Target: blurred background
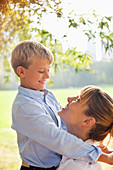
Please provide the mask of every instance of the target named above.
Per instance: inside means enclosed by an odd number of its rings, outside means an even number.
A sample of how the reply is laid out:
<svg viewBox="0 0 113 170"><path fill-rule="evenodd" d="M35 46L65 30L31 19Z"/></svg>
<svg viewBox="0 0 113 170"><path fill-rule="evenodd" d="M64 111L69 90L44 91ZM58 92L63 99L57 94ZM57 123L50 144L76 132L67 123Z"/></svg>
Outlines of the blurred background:
<svg viewBox="0 0 113 170"><path fill-rule="evenodd" d="M11 110L14 99L16 95L19 82L18 77L14 73L11 67L10 58L11 60L11 53L14 47L21 41L29 39L38 41L50 49L54 56L54 61L50 73L50 79L47 83L46 87L52 91L64 107L66 105L67 97L76 95L82 87L91 84L99 86L113 97L113 22L113 12L112 8L113 4L112 0L103 1L77 0L19 0L21 1L13 0L1 0L0 3L0 77L0 170L19 170L21 163L18 151L16 139L16 133L11 128ZM102 170L108 169L109 170L113 169L113 166L102 164ZM113 149L112 140L108 146Z"/></svg>

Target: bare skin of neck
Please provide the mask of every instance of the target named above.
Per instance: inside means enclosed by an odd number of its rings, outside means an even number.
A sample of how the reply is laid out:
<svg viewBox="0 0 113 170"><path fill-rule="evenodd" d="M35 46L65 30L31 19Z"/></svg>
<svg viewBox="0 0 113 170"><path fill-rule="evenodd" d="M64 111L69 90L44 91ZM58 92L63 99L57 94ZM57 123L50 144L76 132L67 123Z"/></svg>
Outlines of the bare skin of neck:
<svg viewBox="0 0 113 170"><path fill-rule="evenodd" d="M81 127L67 127L67 131L77 137L83 139L81 140L85 141L89 138L88 137L89 128Z"/></svg>

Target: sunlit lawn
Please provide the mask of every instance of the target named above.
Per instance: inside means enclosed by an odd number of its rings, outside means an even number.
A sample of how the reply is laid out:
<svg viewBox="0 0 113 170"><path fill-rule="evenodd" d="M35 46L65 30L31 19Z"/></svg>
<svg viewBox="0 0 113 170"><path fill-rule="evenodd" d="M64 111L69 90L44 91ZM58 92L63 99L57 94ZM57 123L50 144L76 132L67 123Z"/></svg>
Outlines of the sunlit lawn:
<svg viewBox="0 0 113 170"><path fill-rule="evenodd" d="M21 161L18 153L18 149L16 141L16 135L15 131L10 128L11 126L11 110L12 104L16 94L16 91L0 91L0 170L19 170L19 169L21 165ZM59 101L60 101L63 106L66 104L66 99L68 96L72 96L76 95L79 90L80 89L59 89L57 90L52 90L55 95ZM113 87L105 87L105 89L109 94L113 96ZM102 165L104 165L102 170L106 170L105 169L109 170L113 169L113 167L105 164ZM112 147L112 142L110 145L111 149Z"/></svg>
<svg viewBox="0 0 113 170"><path fill-rule="evenodd" d="M19 170L20 162L20 160L17 147L16 139L16 135L14 131L10 128L11 124L11 111L12 103L14 99L16 92L14 91L0 91L0 170Z"/></svg>

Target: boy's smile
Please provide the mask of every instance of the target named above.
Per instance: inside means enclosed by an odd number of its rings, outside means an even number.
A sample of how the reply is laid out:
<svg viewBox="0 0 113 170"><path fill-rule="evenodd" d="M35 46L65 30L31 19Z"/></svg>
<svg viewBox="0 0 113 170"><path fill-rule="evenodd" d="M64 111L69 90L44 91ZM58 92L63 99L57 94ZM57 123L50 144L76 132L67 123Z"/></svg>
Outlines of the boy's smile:
<svg viewBox="0 0 113 170"><path fill-rule="evenodd" d="M24 74L20 75L21 82L21 86L22 86L29 89L37 90L39 91L44 89L45 87L46 80L49 78L49 73L50 65L48 60L46 59L47 60L43 59L38 59L40 58L36 59L35 60L28 68L29 69L22 68L23 73Z"/></svg>

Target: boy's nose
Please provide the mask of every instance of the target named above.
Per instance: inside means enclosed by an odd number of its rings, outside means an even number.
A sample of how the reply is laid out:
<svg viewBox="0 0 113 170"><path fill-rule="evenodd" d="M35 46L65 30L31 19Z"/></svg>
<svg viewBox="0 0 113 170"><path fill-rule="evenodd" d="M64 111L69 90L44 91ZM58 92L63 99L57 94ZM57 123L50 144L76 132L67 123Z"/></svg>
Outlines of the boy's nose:
<svg viewBox="0 0 113 170"><path fill-rule="evenodd" d="M47 80L49 77L49 73L47 72L45 72L44 76Z"/></svg>

